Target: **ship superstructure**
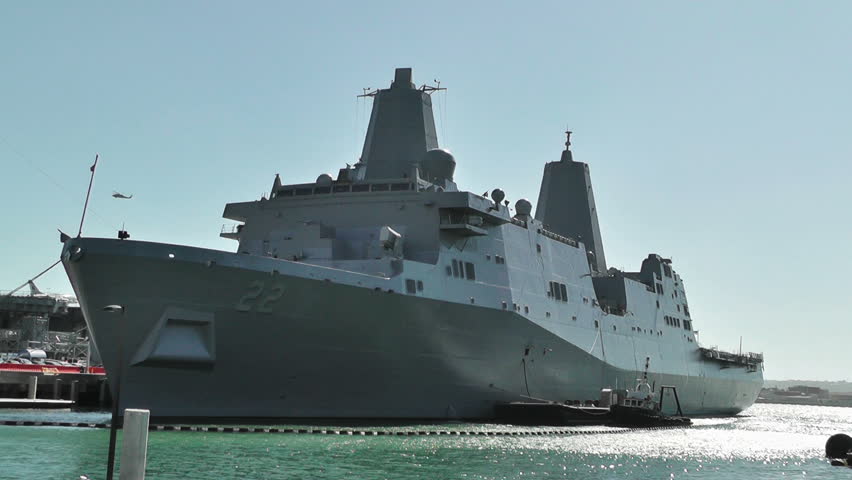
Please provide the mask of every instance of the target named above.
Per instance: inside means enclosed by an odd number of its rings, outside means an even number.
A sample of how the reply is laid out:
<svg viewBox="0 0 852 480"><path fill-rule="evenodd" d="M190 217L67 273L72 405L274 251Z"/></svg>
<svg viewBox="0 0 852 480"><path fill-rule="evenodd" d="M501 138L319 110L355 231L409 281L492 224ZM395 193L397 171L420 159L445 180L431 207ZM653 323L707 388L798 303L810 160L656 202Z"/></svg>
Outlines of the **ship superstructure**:
<svg viewBox="0 0 852 480"><path fill-rule="evenodd" d="M513 215L500 189L483 196L460 190L454 179L455 158L438 146L431 106L432 87L414 88L410 69L397 69L391 88L372 91L373 109L360 162L308 184L285 184L277 174L268 199L226 205L223 216L240 223L220 235L239 241L236 253L138 241L82 238L67 241L62 258L109 374L122 365L122 407L150 408L156 417L492 418L495 404L533 397L557 401L596 399L601 389L631 386L648 361L652 382L677 387L685 414L731 414L752 405L762 386L762 357L755 354L735 355L699 347L682 280L668 259L651 253L636 273L607 268L587 164L574 161L568 140L560 160L546 165L535 216L531 201L517 200Z"/></svg>

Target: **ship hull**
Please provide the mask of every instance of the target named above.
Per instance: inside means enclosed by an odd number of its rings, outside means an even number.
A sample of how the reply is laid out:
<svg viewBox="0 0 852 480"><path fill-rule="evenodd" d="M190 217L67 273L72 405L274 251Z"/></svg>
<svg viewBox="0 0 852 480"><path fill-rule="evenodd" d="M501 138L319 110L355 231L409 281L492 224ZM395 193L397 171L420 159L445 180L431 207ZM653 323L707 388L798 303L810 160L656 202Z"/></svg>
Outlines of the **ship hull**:
<svg viewBox="0 0 852 480"><path fill-rule="evenodd" d="M111 381L121 385L121 408L146 408L157 418L208 418L493 419L495 403L536 398L561 401L598 399L601 387L625 387L634 384L638 372L618 368L512 311L442 301L394 291L372 284L366 277L362 285L334 281L330 271L284 261L173 245L97 239L73 239L64 247L63 261ZM754 403L762 385L762 374L706 362L695 352L696 375L666 374L664 368L650 369L654 384L676 386L685 415L733 415Z"/></svg>

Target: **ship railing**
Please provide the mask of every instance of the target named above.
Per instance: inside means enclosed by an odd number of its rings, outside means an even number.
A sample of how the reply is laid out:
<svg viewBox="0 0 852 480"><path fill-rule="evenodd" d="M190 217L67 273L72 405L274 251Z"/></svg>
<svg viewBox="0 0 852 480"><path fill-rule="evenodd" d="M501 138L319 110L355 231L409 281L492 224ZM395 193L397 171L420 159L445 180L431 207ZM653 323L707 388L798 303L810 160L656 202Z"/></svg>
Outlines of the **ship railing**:
<svg viewBox="0 0 852 480"><path fill-rule="evenodd" d="M525 221L520 220L516 218L512 217L513 218L510 218L511 223L515 225L526 229L528 226L527 222Z"/></svg>
<svg viewBox="0 0 852 480"><path fill-rule="evenodd" d="M704 357L713 360L721 362L732 363L740 365L753 366L763 363L763 354L751 352L743 353L735 353L722 351L715 348L709 348L701 347L700 350Z"/></svg>
<svg viewBox="0 0 852 480"><path fill-rule="evenodd" d="M579 242L571 238L560 235L545 229L538 229L538 233L539 233L547 237L562 243L567 244L575 248L579 248Z"/></svg>
<svg viewBox="0 0 852 480"><path fill-rule="evenodd" d="M240 233L244 224L223 224L221 229L220 234L233 234Z"/></svg>
<svg viewBox="0 0 852 480"><path fill-rule="evenodd" d="M390 181L383 179L382 181L370 182L346 183L334 183L330 185L304 184L283 186L277 189L273 194L273 198L331 194L375 192L397 192L417 190L418 186L410 181Z"/></svg>

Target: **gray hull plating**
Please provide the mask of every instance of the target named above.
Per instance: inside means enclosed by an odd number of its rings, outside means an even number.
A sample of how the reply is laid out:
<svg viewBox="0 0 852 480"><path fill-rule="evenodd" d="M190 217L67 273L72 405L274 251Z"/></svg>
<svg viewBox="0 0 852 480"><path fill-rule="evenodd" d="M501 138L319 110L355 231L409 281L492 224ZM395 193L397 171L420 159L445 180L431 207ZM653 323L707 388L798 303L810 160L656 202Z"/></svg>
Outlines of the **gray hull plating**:
<svg viewBox="0 0 852 480"><path fill-rule="evenodd" d="M615 367L514 312L387 292L367 277L353 285L327 280L322 267L173 245L97 239L73 239L66 244L62 258L111 379L116 378L119 362L123 364L121 408L148 408L155 417L258 417L478 419L492 418L494 403L531 397L557 400L598 398L600 388L632 386L639 372ZM686 414L733 414L753 404L762 385L762 374L703 361L695 351L695 358L667 359L693 364L698 375L673 375L651 371L650 377L658 385L676 385ZM123 305L124 314L102 310L107 305ZM123 358L118 358L118 344L123 344Z"/></svg>

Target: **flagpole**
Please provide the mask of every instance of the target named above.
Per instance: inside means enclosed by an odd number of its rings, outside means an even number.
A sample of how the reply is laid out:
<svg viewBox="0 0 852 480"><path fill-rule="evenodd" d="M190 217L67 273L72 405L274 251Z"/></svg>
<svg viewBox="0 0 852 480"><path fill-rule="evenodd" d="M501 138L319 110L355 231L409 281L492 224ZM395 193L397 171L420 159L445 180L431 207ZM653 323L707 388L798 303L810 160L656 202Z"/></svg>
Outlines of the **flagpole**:
<svg viewBox="0 0 852 480"><path fill-rule="evenodd" d="M85 217L89 200L96 168L99 157L99 154L96 153L95 163L90 167L91 174L85 202L81 220L79 228L77 238L81 237L82 230Z"/></svg>

